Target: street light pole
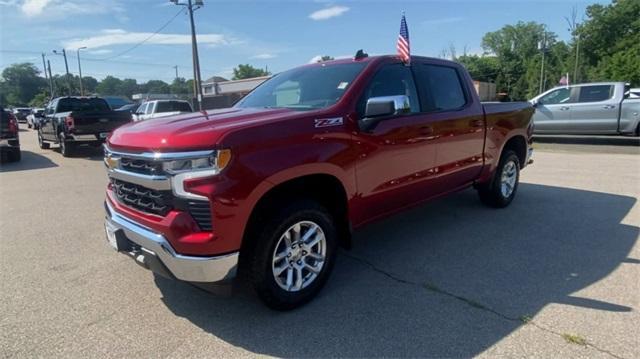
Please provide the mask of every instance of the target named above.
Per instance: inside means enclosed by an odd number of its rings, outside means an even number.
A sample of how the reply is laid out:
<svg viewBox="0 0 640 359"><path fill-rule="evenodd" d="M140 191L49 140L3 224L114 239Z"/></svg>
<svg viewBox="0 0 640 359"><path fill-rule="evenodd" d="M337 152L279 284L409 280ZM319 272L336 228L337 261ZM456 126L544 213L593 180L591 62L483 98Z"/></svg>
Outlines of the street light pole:
<svg viewBox="0 0 640 359"><path fill-rule="evenodd" d="M82 75L81 66L80 54L80 50L85 49L87 48L85 47L81 47L77 49L77 57L79 73L80 94L80 96L84 96L83 87Z"/></svg>
<svg viewBox="0 0 640 359"><path fill-rule="evenodd" d="M544 73L545 58L546 46L546 40L547 36L546 31L544 33L543 40L541 44L542 58L541 68L540 79L539 93L543 93Z"/></svg>
<svg viewBox="0 0 640 359"><path fill-rule="evenodd" d="M62 54L59 53L55 50L53 50L53 53L58 55L62 55L64 58L66 73L66 80L68 88L68 92L67 94L69 95L71 91L71 86L69 78L70 73L69 72L68 62L67 60L66 51L63 47L62 52Z"/></svg>
<svg viewBox="0 0 640 359"><path fill-rule="evenodd" d="M46 80L51 84L50 80L49 82L49 77L47 73L47 69L46 64L45 55L46 54L42 53L43 69L44 74L45 76L45 80ZM51 87L50 89L50 98L54 97L53 96L53 92Z"/></svg>
<svg viewBox="0 0 640 359"><path fill-rule="evenodd" d="M179 0L170 0L173 4L184 6L187 8L189 14L192 42L192 55L194 78L194 96L196 96L198 104L198 110L202 111L202 101L203 93L202 95L201 75L200 68L195 25L193 12L203 6L203 0L187 0L187 3L180 3Z"/></svg>
<svg viewBox="0 0 640 359"><path fill-rule="evenodd" d="M53 99L55 95L55 89L53 80L52 75L51 69L50 62L51 61L47 60L47 68L49 76L50 87L51 93L51 99Z"/></svg>

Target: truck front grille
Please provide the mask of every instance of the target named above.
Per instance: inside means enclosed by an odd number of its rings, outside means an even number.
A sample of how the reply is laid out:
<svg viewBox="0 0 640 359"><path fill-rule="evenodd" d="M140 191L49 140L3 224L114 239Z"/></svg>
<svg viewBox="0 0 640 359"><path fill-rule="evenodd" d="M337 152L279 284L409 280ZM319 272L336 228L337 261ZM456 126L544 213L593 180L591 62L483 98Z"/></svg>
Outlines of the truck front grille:
<svg viewBox="0 0 640 359"><path fill-rule="evenodd" d="M142 186L112 178L111 180L116 198L122 203L143 212L164 216L172 209L171 200L171 195L150 189Z"/></svg>
<svg viewBox="0 0 640 359"><path fill-rule="evenodd" d="M120 168L125 171L148 175L157 175L162 174L162 163L154 161L140 159L136 159L124 157L120 159Z"/></svg>

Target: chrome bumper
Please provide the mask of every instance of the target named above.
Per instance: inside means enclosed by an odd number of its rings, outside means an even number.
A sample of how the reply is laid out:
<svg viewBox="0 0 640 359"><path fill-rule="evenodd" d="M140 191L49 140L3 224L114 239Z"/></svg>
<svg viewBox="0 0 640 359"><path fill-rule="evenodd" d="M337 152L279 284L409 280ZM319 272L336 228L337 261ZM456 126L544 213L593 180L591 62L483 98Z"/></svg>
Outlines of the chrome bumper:
<svg viewBox="0 0 640 359"><path fill-rule="evenodd" d="M177 254L163 235L156 233L145 227L117 213L107 201L105 205L107 213L105 220L105 229L117 236L123 236L129 241L141 247L139 253L128 252L124 250L118 250L129 254L145 267L161 274L151 263L157 258L173 277L178 279L191 282L205 282L209 283L223 281L235 277L238 262L239 252L213 257L202 257L188 256Z"/></svg>

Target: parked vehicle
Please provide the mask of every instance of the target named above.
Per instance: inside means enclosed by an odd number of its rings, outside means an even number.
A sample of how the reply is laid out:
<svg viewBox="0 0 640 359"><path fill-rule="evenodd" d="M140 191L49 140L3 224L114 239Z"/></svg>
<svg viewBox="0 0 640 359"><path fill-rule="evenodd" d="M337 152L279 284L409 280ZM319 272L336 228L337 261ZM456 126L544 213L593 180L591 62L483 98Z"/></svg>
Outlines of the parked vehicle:
<svg viewBox="0 0 640 359"><path fill-rule="evenodd" d="M96 145L101 145L111 131L124 124L131 121L131 114L124 112L112 111L104 99L96 97L61 97L53 100L48 104L45 110L45 115L40 124L38 131L38 139L40 147L44 149L49 148L51 143L59 144L62 155L68 157L72 154L75 146L83 144Z"/></svg>
<svg viewBox="0 0 640 359"><path fill-rule="evenodd" d="M128 98L121 96L104 96L103 99L109 104L110 108L114 110L126 105L132 104L132 103Z"/></svg>
<svg viewBox="0 0 640 359"><path fill-rule="evenodd" d="M632 98L640 98L640 88L631 88L630 91L629 97Z"/></svg>
<svg viewBox="0 0 640 359"><path fill-rule="evenodd" d="M21 155L19 136L19 126L16 118L11 111L7 111L0 106L0 162L4 163L8 161L13 162L20 161Z"/></svg>
<svg viewBox="0 0 640 359"><path fill-rule="evenodd" d="M631 92L628 85L622 82L609 82L605 83L590 83L554 88L530 100L536 108L534 116L535 134L631 134L640 135L640 99L631 98Z"/></svg>
<svg viewBox="0 0 640 359"><path fill-rule="evenodd" d="M132 103L123 106L116 109L116 111L124 111L128 112L133 115L135 115L135 113L139 106L140 105L136 103Z"/></svg>
<svg viewBox="0 0 640 359"><path fill-rule="evenodd" d="M339 60L303 66L276 75L251 92L233 108L132 123L115 130L105 143L105 162L110 181L105 195L107 241L119 252L129 255L148 269L168 277L191 282L216 282L231 279L238 269L245 272L261 299L273 309L290 309L311 300L325 284L334 264L338 245L349 246L351 230L424 201L474 186L482 202L493 207L508 207L517 193L520 170L530 163L533 107L528 103L480 103L467 70L455 62L416 56L407 67L393 55Z"/></svg>
<svg viewBox="0 0 640 359"><path fill-rule="evenodd" d="M31 108L23 107L18 107L13 109L13 114L19 123L26 123L27 121L27 117L31 112Z"/></svg>
<svg viewBox="0 0 640 359"><path fill-rule="evenodd" d="M38 129L39 125L39 122L42 117L44 117L44 108L35 108L31 110L31 112L27 117L27 122L28 128L31 128Z"/></svg>
<svg viewBox="0 0 640 359"><path fill-rule="evenodd" d="M152 119L180 114L193 112L191 105L187 101L177 100L155 100L153 101L143 102L137 110L134 119L136 121Z"/></svg>

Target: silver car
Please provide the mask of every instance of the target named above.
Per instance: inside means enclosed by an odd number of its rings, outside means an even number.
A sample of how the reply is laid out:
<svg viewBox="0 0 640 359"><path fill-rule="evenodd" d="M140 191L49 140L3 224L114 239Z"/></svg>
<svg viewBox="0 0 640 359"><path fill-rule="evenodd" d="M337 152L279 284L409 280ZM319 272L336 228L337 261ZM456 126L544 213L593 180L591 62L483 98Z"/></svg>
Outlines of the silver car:
<svg viewBox="0 0 640 359"><path fill-rule="evenodd" d="M631 92L629 86L623 82L610 82L606 83L590 83L559 87L554 88L530 100L536 109L533 119L534 123L534 134L631 134L640 135L640 99L631 97Z"/></svg>

